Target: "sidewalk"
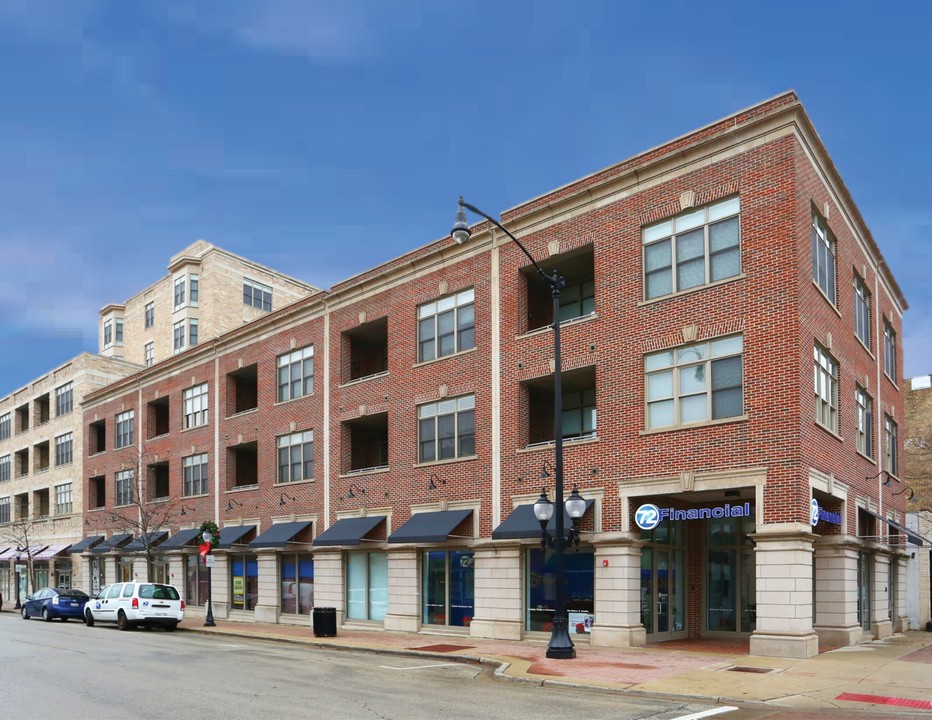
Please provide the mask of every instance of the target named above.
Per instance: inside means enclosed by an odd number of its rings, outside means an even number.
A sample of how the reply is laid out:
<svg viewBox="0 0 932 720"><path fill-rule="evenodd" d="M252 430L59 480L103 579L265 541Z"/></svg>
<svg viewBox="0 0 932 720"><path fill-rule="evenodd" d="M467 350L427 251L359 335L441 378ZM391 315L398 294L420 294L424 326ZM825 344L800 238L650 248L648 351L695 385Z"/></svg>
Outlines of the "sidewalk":
<svg viewBox="0 0 932 720"><path fill-rule="evenodd" d="M798 710L842 708L857 711L932 714L932 633L914 631L858 646L835 649L806 660L758 657L735 650L736 644L696 643L696 649L681 649L689 643L659 644L641 648L603 648L577 642L577 657L572 660L547 660L545 643L530 641L513 642L457 636L340 629L334 638L316 638L310 627L218 620L215 628L205 628L199 616L189 616L178 628L205 634L281 641L314 647L478 662L495 667L498 678L544 684L597 688L605 690L732 703L760 703Z"/></svg>

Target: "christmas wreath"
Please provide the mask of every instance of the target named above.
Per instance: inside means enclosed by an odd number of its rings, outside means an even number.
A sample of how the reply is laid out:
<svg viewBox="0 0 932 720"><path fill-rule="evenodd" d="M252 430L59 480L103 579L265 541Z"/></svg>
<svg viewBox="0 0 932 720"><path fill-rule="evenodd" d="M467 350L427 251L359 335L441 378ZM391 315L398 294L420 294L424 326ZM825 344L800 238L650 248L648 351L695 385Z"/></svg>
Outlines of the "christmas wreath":
<svg viewBox="0 0 932 720"><path fill-rule="evenodd" d="M209 549L212 550L216 548L220 541L220 530L216 523L210 520L205 520L199 528L198 541L202 548L206 545L204 538L204 533L206 532L212 535Z"/></svg>

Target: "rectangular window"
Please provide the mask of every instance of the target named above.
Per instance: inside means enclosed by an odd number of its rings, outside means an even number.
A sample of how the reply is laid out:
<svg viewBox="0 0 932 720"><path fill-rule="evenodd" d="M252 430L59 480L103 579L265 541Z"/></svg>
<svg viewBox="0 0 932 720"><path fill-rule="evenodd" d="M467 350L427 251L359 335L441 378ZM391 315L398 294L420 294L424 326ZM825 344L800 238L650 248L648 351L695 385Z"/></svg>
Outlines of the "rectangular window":
<svg viewBox="0 0 932 720"><path fill-rule="evenodd" d="M642 233L645 299L651 299L687 290L738 275L741 271L740 252L740 198L735 197L644 228Z"/></svg>
<svg viewBox="0 0 932 720"><path fill-rule="evenodd" d="M388 602L388 571L387 554L383 552L374 552L370 553L349 553L346 557L346 619L357 620L384 621Z"/></svg>
<svg viewBox="0 0 932 720"><path fill-rule="evenodd" d="M258 558L254 555L229 555L230 572L231 608L239 610L254 610L258 599Z"/></svg>
<svg viewBox="0 0 932 720"><path fill-rule="evenodd" d="M419 406L418 410L419 462L425 462L471 456L475 456L475 395L457 397Z"/></svg>
<svg viewBox="0 0 932 720"><path fill-rule="evenodd" d="M124 323L123 319L115 319L115 345L123 345L124 333L123 331L124 327Z"/></svg>
<svg viewBox="0 0 932 720"><path fill-rule="evenodd" d="M854 286L855 292L855 325L856 335L866 347L870 348L871 331L870 328L870 312L871 294L866 285L859 277L855 276Z"/></svg>
<svg viewBox="0 0 932 720"><path fill-rule="evenodd" d="M73 461L73 433L69 432L55 438L55 453L57 466L69 464Z"/></svg>
<svg viewBox="0 0 932 720"><path fill-rule="evenodd" d="M418 353L419 362L424 362L473 348L475 344L474 311L474 289L471 288L420 306L418 310Z"/></svg>
<svg viewBox="0 0 932 720"><path fill-rule="evenodd" d="M8 439L11 435L11 413L8 412L0 416L0 440Z"/></svg>
<svg viewBox="0 0 932 720"><path fill-rule="evenodd" d="M818 214L813 211L812 216L812 236L813 280L828 298L832 304L835 304L836 242L825 221Z"/></svg>
<svg viewBox="0 0 932 720"><path fill-rule="evenodd" d="M474 555L472 551L444 551L432 550L423 552L422 571L422 620L423 624L463 627L468 627L474 615L475 596L474 589Z"/></svg>
<svg viewBox="0 0 932 720"><path fill-rule="evenodd" d="M647 410L647 425L649 429L677 426L743 416L743 336L732 336L645 355Z"/></svg>
<svg viewBox="0 0 932 720"><path fill-rule="evenodd" d="M189 304L194 307L198 307L199 291L199 274L190 274L189 279Z"/></svg>
<svg viewBox="0 0 932 720"><path fill-rule="evenodd" d="M266 311L271 311L272 307L272 288L244 277L243 286L243 296L244 304L253 307Z"/></svg>
<svg viewBox="0 0 932 720"><path fill-rule="evenodd" d="M185 304L186 288L186 279L184 275L175 279L174 284L173 303L176 310Z"/></svg>
<svg viewBox="0 0 932 720"><path fill-rule="evenodd" d="M314 565L312 556L304 555L282 554L280 558L280 583L281 593L280 600L282 613L293 614L309 615L313 607L314 591Z"/></svg>
<svg viewBox="0 0 932 720"><path fill-rule="evenodd" d="M187 389L183 391L183 426L185 429L205 425L209 421L208 406L208 383L203 384Z"/></svg>
<svg viewBox="0 0 932 720"><path fill-rule="evenodd" d="M563 438L581 438L595 436L597 427L596 394L595 388L591 388L578 392L569 392L563 393L562 413L563 425Z"/></svg>
<svg viewBox="0 0 932 720"><path fill-rule="evenodd" d="M890 475L898 476L898 428L896 423L889 415L885 415L885 469Z"/></svg>
<svg viewBox="0 0 932 720"><path fill-rule="evenodd" d="M312 394L314 389L314 349L312 345L278 357L278 403Z"/></svg>
<svg viewBox="0 0 932 720"><path fill-rule="evenodd" d="M11 521L10 508L10 497L0 498L0 523L8 523Z"/></svg>
<svg viewBox="0 0 932 720"><path fill-rule="evenodd" d="M198 327L199 323L197 318L190 318L188 322L189 324L189 347L192 347L198 345Z"/></svg>
<svg viewBox="0 0 932 720"><path fill-rule="evenodd" d="M526 603L525 628L530 631L550 631L553 621L557 604L554 562L554 549L527 548L526 553L524 587L524 596ZM594 609L595 554L593 548L581 547L565 555L565 594L570 633L581 634L589 632Z"/></svg>
<svg viewBox="0 0 932 720"><path fill-rule="evenodd" d="M183 492L185 497L208 494L208 453L197 454L183 458Z"/></svg>
<svg viewBox="0 0 932 720"><path fill-rule="evenodd" d="M133 503L134 494L133 490L134 474L133 470L125 470L117 473L115 477L115 504L118 506L125 506Z"/></svg>
<svg viewBox="0 0 932 720"><path fill-rule="evenodd" d="M154 302L150 302L145 305L145 328L151 328L154 324Z"/></svg>
<svg viewBox="0 0 932 720"><path fill-rule="evenodd" d="M838 430L838 385L839 371L837 362L817 343L814 348L814 385L816 421L836 434Z"/></svg>
<svg viewBox="0 0 932 720"><path fill-rule="evenodd" d="M185 324L183 320L173 324L173 349L175 353L182 351L185 346Z"/></svg>
<svg viewBox="0 0 932 720"><path fill-rule="evenodd" d="M286 483L312 479L314 475L313 431L306 431L278 437L277 441L278 449L278 483Z"/></svg>
<svg viewBox="0 0 932 720"><path fill-rule="evenodd" d="M72 412L73 408L73 384L69 382L55 389L56 416L60 416Z"/></svg>
<svg viewBox="0 0 932 720"><path fill-rule="evenodd" d="M134 443L134 410L130 410L116 415L115 422L115 448L120 448L129 446Z"/></svg>
<svg viewBox="0 0 932 720"><path fill-rule="evenodd" d="M8 453L7 455L0 457L0 482L11 480L11 457Z"/></svg>
<svg viewBox="0 0 932 720"><path fill-rule="evenodd" d="M857 413L857 450L868 457L873 458L873 402L871 397L860 387L856 387L855 394Z"/></svg>
<svg viewBox="0 0 932 720"><path fill-rule="evenodd" d="M72 482L55 485L55 515L71 514L73 506L72 494Z"/></svg>
<svg viewBox="0 0 932 720"><path fill-rule="evenodd" d="M145 344L144 350L145 364L147 366L153 365L154 361L154 342L150 342Z"/></svg>
<svg viewBox="0 0 932 720"><path fill-rule="evenodd" d="M891 324L885 320L883 325L884 339L884 369L885 373L893 382L897 381L896 333Z"/></svg>
<svg viewBox="0 0 932 720"><path fill-rule="evenodd" d="M104 324L104 347L106 348L112 345L112 320L107 320Z"/></svg>
<svg viewBox="0 0 932 720"><path fill-rule="evenodd" d="M563 322L595 313L595 284L593 279L580 284L567 286L560 292L560 321Z"/></svg>

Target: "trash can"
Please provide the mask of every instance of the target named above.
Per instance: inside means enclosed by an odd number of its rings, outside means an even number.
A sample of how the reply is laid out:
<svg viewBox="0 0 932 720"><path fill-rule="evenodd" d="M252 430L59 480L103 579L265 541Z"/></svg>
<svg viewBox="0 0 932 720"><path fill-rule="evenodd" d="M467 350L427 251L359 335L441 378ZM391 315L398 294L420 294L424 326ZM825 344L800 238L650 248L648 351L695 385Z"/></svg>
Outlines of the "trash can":
<svg viewBox="0 0 932 720"><path fill-rule="evenodd" d="M335 637L337 634L336 617L336 608L324 607L313 607L313 629L315 637Z"/></svg>

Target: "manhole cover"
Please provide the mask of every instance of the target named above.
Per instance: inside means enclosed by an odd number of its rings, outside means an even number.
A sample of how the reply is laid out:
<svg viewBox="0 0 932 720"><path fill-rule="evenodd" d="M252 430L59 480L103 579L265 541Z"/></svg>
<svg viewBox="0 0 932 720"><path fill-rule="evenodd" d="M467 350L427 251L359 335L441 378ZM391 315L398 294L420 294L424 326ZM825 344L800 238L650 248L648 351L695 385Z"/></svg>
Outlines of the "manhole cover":
<svg viewBox="0 0 932 720"><path fill-rule="evenodd" d="M467 646L448 644L434 644L434 645L414 647L406 648L410 650L418 650L434 652L448 652L471 649L475 646Z"/></svg>
<svg viewBox="0 0 932 720"><path fill-rule="evenodd" d="M755 667L747 666L732 666L725 669L728 671L750 673L766 674L774 671L772 668Z"/></svg>

